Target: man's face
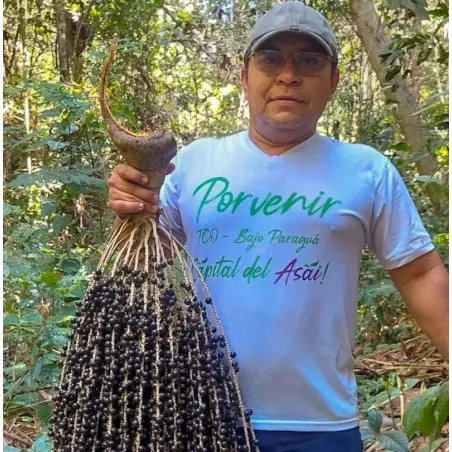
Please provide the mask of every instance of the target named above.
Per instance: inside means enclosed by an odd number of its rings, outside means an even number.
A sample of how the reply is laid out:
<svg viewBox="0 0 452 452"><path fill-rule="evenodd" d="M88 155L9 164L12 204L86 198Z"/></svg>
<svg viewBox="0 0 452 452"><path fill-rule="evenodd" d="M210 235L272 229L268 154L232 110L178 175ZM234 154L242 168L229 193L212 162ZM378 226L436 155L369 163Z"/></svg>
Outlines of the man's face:
<svg viewBox="0 0 452 452"><path fill-rule="evenodd" d="M264 43L258 50L269 49L278 50L287 56L285 66L274 72L268 73L257 67L256 60L254 56L249 60L248 69L242 70L242 84L249 103L251 126L264 135L267 128L286 130L297 129L310 130L315 127L327 103L332 97L338 84L339 74L338 69L332 70L332 64L330 60L320 72L308 76L298 73L289 55L296 52L308 51L312 52L325 53L321 45L308 36L288 32L279 34Z"/></svg>

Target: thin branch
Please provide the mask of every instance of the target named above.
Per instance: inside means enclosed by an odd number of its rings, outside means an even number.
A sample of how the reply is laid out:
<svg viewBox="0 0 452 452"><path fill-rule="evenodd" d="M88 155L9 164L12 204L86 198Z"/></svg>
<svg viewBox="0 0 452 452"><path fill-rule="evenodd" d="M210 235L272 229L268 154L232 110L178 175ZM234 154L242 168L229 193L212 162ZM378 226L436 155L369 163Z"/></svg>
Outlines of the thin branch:
<svg viewBox="0 0 452 452"><path fill-rule="evenodd" d="M91 161L92 169L95 170L95 160L91 144L88 132L88 128L84 126L84 130L87 141L88 146L90 153L90 157Z"/></svg>
<svg viewBox="0 0 452 452"><path fill-rule="evenodd" d="M155 94L155 89L149 78L145 72L142 66L138 66L135 68L143 80L150 94Z"/></svg>
<svg viewBox="0 0 452 452"><path fill-rule="evenodd" d="M3 434L5 438L6 439L16 441L22 446L26 446L25 447L29 446L32 441L28 436L24 437L25 436L20 436L7 430L3 430Z"/></svg>

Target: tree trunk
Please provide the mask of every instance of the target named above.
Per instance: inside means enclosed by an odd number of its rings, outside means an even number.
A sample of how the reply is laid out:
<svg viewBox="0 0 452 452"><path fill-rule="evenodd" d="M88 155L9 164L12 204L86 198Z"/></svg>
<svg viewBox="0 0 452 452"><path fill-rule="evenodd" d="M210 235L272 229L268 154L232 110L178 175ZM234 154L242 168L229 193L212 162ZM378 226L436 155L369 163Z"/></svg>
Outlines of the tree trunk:
<svg viewBox="0 0 452 452"><path fill-rule="evenodd" d="M69 61L67 51L67 23L65 11L64 6L65 0L55 0L54 4L57 27L57 37L58 59L58 65L60 73L60 78L62 82L70 81L70 70Z"/></svg>
<svg viewBox="0 0 452 452"><path fill-rule="evenodd" d="M28 78L28 72L30 64L30 57L27 48L26 35L26 31L28 19L28 5L27 0L18 0L19 22L22 50L22 65L21 76L23 82ZM27 135L31 133L30 120L30 112L29 95L27 91L24 91L24 103L23 101L24 119L25 131ZM27 172L31 175L32 169L31 153L28 151L26 161Z"/></svg>
<svg viewBox="0 0 452 452"><path fill-rule="evenodd" d="M372 0L350 0L351 12L356 25L358 34L364 45L369 56L370 62L382 87L383 92L387 99L397 104L397 118L410 148L416 153L424 155L417 163L418 172L423 175L433 175L437 166L436 158L432 155L425 155L429 151L427 141L423 132L424 128L419 116L415 113L420 110L413 94L400 75L392 79L390 83L386 82L387 66L380 58L380 54L389 42ZM428 187L428 195L435 207L439 207L439 203L442 198L433 187Z"/></svg>
<svg viewBox="0 0 452 452"><path fill-rule="evenodd" d="M229 22L232 24L234 21L235 0L230 0L230 13Z"/></svg>
<svg viewBox="0 0 452 452"><path fill-rule="evenodd" d="M360 119L358 133L358 137L360 141L366 136L366 132L368 125L368 121L369 115L365 113L372 111L373 106L372 103L372 83L371 85L372 77L371 68L368 60L368 56L366 52L362 52L360 64L361 64L360 76L361 74L361 93L362 95L360 103L361 108L360 109L361 114Z"/></svg>

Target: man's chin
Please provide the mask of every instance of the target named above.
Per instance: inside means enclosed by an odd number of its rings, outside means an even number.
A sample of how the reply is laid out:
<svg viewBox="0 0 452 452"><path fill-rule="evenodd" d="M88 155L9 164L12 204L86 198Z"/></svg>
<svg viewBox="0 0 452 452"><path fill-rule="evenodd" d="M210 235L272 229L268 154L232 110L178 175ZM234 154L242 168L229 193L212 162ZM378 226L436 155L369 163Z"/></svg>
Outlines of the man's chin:
<svg viewBox="0 0 452 452"><path fill-rule="evenodd" d="M316 129L316 123L313 123L305 117L295 117L291 115L280 115L276 118L264 117L262 116L252 121L252 127L263 137L272 142L283 144L305 139L314 133Z"/></svg>
<svg viewBox="0 0 452 452"><path fill-rule="evenodd" d="M281 114L269 116L262 118L264 122L268 124L268 126L272 127L276 129L285 130L291 130L300 128L300 126L307 125L306 117L285 113L281 113Z"/></svg>

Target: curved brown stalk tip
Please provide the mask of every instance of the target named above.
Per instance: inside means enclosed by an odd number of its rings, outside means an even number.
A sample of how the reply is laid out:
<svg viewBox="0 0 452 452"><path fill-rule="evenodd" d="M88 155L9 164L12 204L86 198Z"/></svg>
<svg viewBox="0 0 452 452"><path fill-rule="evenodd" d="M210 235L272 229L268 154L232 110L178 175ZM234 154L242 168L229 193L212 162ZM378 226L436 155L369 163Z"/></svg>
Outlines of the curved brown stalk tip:
<svg viewBox="0 0 452 452"><path fill-rule="evenodd" d="M113 39L101 73L100 93L100 104L103 118L107 124L107 129L110 137L115 146L119 149L128 163L140 170L145 171L153 171L165 169L176 153L177 147L175 140L171 132L158 132L151 135L141 134L136 134L128 130L117 122L114 118L109 105L106 91L108 74L110 68L115 58L116 50L116 40Z"/></svg>

